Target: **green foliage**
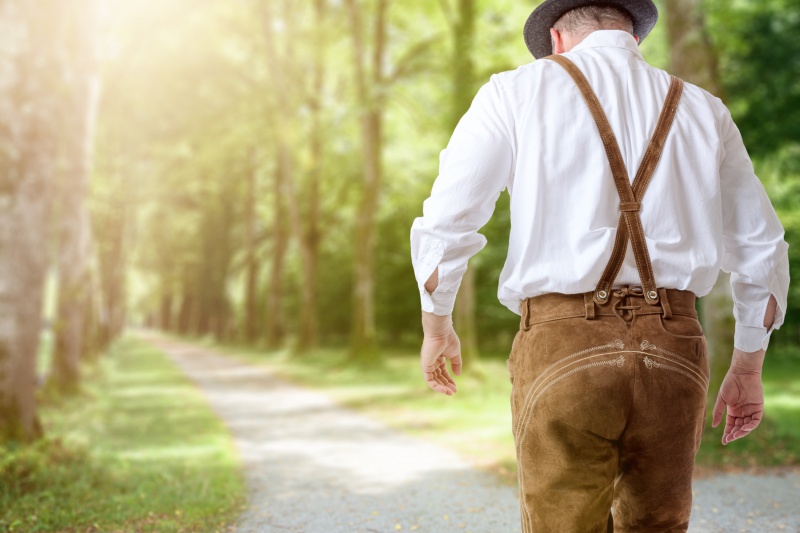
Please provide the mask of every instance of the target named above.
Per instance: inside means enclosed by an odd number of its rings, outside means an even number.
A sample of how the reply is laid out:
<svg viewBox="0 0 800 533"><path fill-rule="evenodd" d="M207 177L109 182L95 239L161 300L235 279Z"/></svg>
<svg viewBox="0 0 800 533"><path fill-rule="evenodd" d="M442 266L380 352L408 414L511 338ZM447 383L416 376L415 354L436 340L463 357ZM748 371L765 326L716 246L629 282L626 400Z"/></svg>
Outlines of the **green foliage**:
<svg viewBox="0 0 800 533"><path fill-rule="evenodd" d="M730 94L730 106L750 153L757 157L773 154L784 146L800 143L800 44L797 36L800 31L800 0L780 0L737 2L732 6L729 1L709 1L712 31L720 53L720 69L726 91Z"/></svg>
<svg viewBox="0 0 800 533"><path fill-rule="evenodd" d="M91 380L82 396L54 403L46 400L41 412L48 437L32 446L0 449L0 530L31 532L77 530L195 531L224 530L230 525L243 504L244 489L237 460L228 433L190 382L164 355L141 342L128 339L118 342L104 365L102 373Z"/></svg>
<svg viewBox="0 0 800 533"><path fill-rule="evenodd" d="M92 208L103 271L114 271L117 248L132 271L126 280L133 319L192 334L242 340L247 320L246 292L248 248L248 179L255 174L256 318L258 342L264 342L270 317L271 277L277 263L283 264L278 311L286 330L285 345L294 346L299 331L303 284L314 283L321 343L343 346L352 328L355 213L362 188L359 111L354 83L353 42L345 3L325 1L323 32L317 27L313 2L301 3L286 11L280 3L257 0L233 3L217 0L189 6L186 0L165 0L160 10L128 5L111 21L119 52L106 59ZM419 296L410 261L409 230L436 178L439 153L450 139L455 110L495 73L532 61L520 33L532 6L510 0L475 2L475 40L470 61L473 83L460 88L453 75L455 2L393 2L388 12L386 79L374 86L385 98L383 177L378 210L375 261L375 318L381 344L411 348L419 342ZM786 225L793 271L800 262L798 212L800 193L800 99L798 32L800 4L797 0L704 0L704 12L719 64L726 99L756 164L756 168ZM489 224L483 230L488 246L469 263L476 273L478 339L483 350L502 353L508 349L519 317L497 302L497 280L505 259L509 232L508 199L504 193ZM298 237L308 231L313 190L319 196L319 250L316 280L304 280ZM668 68L664 5L661 22L641 46L644 57L657 67ZM293 196L277 183L279 139L289 139ZM286 73L285 81L271 74L272 55L265 43L264 24L271 24L278 58ZM774 341L793 343L800 313L791 312ZM284 81L292 89L284 102L292 107L291 120L279 118L277 91ZM323 84L314 85L314 65L319 52L323 66ZM362 2L360 14L364 21L375 15L375 2ZM322 138L319 168L313 156L313 134ZM790 309L800 311L799 289L792 287ZM279 236L290 242L283 262L278 255ZM300 228L286 209L295 201ZM318 188L312 189L311 176L319 169ZM373 39L371 25L366 23L365 40ZM147 28L149 39L138 39Z"/></svg>

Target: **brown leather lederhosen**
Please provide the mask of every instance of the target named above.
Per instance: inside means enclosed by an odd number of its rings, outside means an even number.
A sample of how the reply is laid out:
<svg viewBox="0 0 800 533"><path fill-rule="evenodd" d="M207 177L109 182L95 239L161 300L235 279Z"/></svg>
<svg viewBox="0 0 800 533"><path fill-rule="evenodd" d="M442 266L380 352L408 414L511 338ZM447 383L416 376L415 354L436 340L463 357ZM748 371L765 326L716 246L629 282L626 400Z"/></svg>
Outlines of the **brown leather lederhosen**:
<svg viewBox="0 0 800 533"><path fill-rule="evenodd" d="M709 372L706 340L695 309L696 296L690 291L657 286L639 214L642 198L660 158L679 105L684 82L673 75L655 131L631 186L614 133L591 86L576 65L562 54L545 57L561 65L573 79L590 109L602 138L620 200L619 225L610 259L594 291L578 294L545 293L522 301L520 327L507 362L510 373L512 424L517 455L522 533L569 532L687 531L691 507L691 481L695 457L703 433ZM613 287L624 258L630 238L642 286Z"/></svg>

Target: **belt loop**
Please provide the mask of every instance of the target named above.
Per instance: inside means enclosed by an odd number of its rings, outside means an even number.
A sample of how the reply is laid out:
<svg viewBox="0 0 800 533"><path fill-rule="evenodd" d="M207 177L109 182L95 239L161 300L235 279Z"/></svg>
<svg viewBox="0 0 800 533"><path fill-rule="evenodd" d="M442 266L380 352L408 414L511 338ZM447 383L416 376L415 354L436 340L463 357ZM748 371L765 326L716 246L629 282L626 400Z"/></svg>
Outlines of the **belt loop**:
<svg viewBox="0 0 800 533"><path fill-rule="evenodd" d="M595 319L595 312L594 291L584 292L585 316L586 320L591 320Z"/></svg>
<svg viewBox="0 0 800 533"><path fill-rule="evenodd" d="M520 302L521 318L521 327L522 331L527 331L530 327L529 322L529 318L530 314L529 307L530 298L526 298Z"/></svg>
<svg viewBox="0 0 800 533"><path fill-rule="evenodd" d="M660 295L660 299L663 312L663 317L668 320L672 315L671 308L668 301L667 293L667 289L662 287L657 289Z"/></svg>

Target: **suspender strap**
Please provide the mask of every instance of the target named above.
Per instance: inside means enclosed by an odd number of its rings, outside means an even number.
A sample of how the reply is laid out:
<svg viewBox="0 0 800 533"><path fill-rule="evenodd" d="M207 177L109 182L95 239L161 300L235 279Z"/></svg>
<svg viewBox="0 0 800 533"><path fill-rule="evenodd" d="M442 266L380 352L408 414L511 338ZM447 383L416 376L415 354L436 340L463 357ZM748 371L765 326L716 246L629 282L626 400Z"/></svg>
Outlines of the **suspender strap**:
<svg viewBox="0 0 800 533"><path fill-rule="evenodd" d="M612 254L594 293L594 301L601 305L608 301L613 283L623 263L629 235L631 240L635 260L640 277L645 299L650 304L659 303L659 296L645 239L639 211L643 195L649 183L661 156L666 138L674 119L683 89L683 80L671 75L670 87L655 130L632 186L613 131L595 93L583 74L572 61L562 55L555 54L543 58L554 61L563 67L575 81L593 116L602 139L620 200L620 219Z"/></svg>

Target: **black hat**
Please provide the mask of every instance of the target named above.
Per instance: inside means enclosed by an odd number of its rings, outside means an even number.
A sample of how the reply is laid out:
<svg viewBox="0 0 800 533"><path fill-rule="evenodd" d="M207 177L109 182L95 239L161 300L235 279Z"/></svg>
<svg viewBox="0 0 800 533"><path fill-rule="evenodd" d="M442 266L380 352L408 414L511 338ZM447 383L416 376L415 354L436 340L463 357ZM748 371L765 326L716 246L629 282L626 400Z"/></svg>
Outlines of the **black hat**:
<svg viewBox="0 0 800 533"><path fill-rule="evenodd" d="M528 49L536 59L553 54L551 39L549 30L562 15L572 9L589 5L611 5L621 8L629 13L633 20L634 34L638 35L640 43L653 28L658 18L658 11L652 0L608 0L602 1L580 0L545 0L530 15L525 25L523 34Z"/></svg>

